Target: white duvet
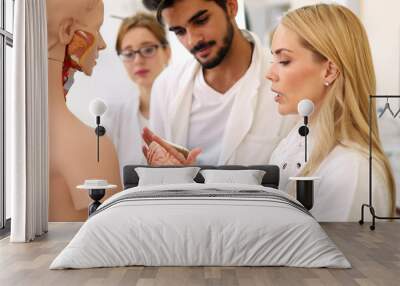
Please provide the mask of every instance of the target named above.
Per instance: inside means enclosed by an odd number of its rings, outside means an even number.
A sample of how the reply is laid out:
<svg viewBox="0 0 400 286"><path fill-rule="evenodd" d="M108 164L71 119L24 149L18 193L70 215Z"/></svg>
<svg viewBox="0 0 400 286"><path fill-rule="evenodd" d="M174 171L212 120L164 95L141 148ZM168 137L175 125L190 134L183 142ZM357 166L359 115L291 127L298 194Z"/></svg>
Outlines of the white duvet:
<svg viewBox="0 0 400 286"><path fill-rule="evenodd" d="M144 198L118 201L123 197L127 197L148 192L176 190L206 193L211 189L219 191L235 192L251 190L268 192L283 198L291 198L282 192L271 188L251 185L213 184L181 184L173 185L137 187L118 193L103 203L96 214L89 218L72 240L50 265L50 269L106 267L112 267L134 265L157 266L279 266L349 268L350 264L312 216L292 205L285 203L280 200L249 197L208 197L174 196L176 197Z"/></svg>

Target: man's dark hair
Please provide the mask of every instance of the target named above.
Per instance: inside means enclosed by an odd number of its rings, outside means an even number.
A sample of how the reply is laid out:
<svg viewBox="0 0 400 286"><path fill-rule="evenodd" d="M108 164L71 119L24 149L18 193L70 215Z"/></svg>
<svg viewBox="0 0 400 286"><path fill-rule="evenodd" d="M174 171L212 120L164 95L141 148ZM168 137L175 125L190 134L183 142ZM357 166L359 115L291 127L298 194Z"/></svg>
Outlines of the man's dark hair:
<svg viewBox="0 0 400 286"><path fill-rule="evenodd" d="M144 0L142 1L144 6L148 9L152 11L156 11L158 6L159 5L161 1L159 0Z"/></svg>
<svg viewBox="0 0 400 286"><path fill-rule="evenodd" d="M161 16L162 10L173 6L176 1L177 0L143 0L143 3L146 8L150 10L157 11L157 19L161 24L162 22L162 18ZM207 1L214 1L218 5L225 11L226 11L226 4L227 0L204 0Z"/></svg>

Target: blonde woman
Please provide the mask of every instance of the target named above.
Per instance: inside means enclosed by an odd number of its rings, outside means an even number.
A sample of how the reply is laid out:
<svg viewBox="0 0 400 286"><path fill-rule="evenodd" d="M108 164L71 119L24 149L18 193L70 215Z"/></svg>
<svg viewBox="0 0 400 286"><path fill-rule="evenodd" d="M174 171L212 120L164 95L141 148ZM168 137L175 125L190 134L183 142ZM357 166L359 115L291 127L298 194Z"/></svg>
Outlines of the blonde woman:
<svg viewBox="0 0 400 286"><path fill-rule="evenodd" d="M272 155L270 163L279 165L281 170L281 179L280 188L289 192L294 191L294 184L289 181L289 176L317 176L321 178L315 185L314 207L311 211L319 221L357 221L360 217L361 204L368 202L368 198L369 142L368 110L369 95L376 93L376 82L369 44L366 33L359 19L348 9L339 5L319 4L300 8L289 13L284 17L274 33L271 47L274 60L267 74L267 78L272 82L272 89L276 95L275 100L278 104L279 112L284 115L297 113L297 105L301 99L310 99L315 103L315 109L310 118L309 151L308 163L304 165L304 138L299 135L298 131L301 121L278 146ZM373 199L377 215L384 216L393 215L395 196L394 180L388 160L382 149L377 126L377 119L374 102L372 113L373 193Z"/></svg>

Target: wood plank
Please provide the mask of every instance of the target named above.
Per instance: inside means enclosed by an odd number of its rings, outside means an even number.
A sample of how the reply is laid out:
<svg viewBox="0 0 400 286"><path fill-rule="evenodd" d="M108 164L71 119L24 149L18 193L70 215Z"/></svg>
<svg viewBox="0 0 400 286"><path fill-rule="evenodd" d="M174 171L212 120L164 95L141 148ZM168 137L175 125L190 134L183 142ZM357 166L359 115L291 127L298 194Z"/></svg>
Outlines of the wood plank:
<svg viewBox="0 0 400 286"><path fill-rule="evenodd" d="M68 286L77 285L125 285L148 286L179 286L183 285L206 286L226 285L233 286L296 285L314 286L325 285L339 285L384 286L399 285L400 261L400 222L379 222L375 231L370 231L367 225L360 226L356 223L327 223L321 224L324 229L346 256L352 264L353 269L315 269L280 267L145 267L141 266L76 270L62 270L52 271L48 269L51 262L66 245L80 228L81 223L49 223L50 232L32 243L24 244L10 243L8 238L0 240L0 285L64 285Z"/></svg>

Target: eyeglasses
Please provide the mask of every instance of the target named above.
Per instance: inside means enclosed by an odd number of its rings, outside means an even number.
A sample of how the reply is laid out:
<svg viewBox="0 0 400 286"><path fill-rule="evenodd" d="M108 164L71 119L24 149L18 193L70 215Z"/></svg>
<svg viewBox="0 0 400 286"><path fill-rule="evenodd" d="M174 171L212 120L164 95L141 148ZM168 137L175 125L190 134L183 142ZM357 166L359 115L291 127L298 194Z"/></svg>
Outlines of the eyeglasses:
<svg viewBox="0 0 400 286"><path fill-rule="evenodd" d="M161 46L159 45L149 45L151 46L146 46L136 50L127 49L120 52L122 53L118 54L122 61L132 61L135 59L136 55L136 54L140 54L142 58L149 58L153 57L156 53L157 49Z"/></svg>

